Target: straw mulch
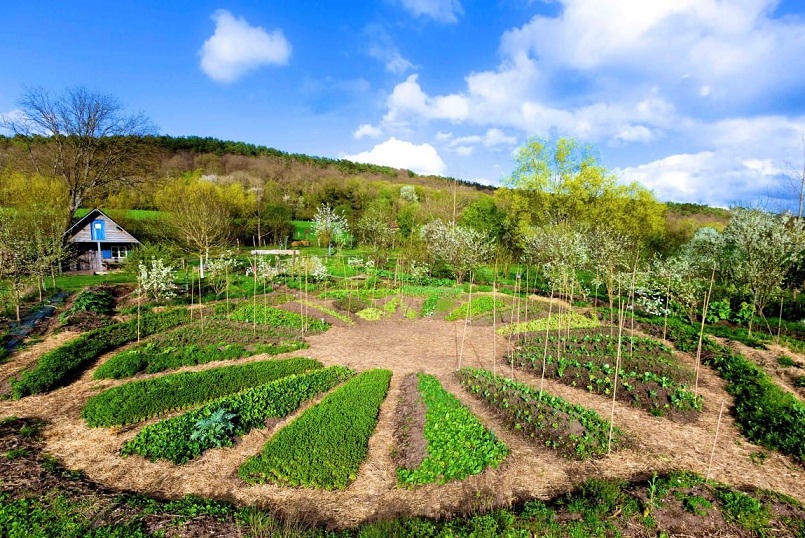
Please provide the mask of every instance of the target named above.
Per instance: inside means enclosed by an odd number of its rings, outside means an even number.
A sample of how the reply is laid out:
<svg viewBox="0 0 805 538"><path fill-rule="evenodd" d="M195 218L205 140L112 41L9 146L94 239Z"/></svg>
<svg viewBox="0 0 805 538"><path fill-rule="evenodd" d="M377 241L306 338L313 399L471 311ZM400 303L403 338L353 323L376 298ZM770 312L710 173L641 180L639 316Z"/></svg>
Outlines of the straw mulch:
<svg viewBox="0 0 805 538"><path fill-rule="evenodd" d="M388 398L381 407L376 433L370 440L368 458L361 467L356 480L344 490L331 492L266 485L248 486L237 477L237 467L248 457L257 453L272 435L304 410L247 435L232 448L212 450L182 466L135 457L122 458L117 454L123 442L133 437L140 427L117 430L86 427L79 414L88 397L119 382L93 381L91 370L71 385L46 395L28 397L18 401L0 401L0 416L38 417L50 423L44 430L45 450L60 459L68 468L83 470L89 477L109 487L134 490L162 497L179 497L189 493L275 509L289 517L343 527L403 514L434 516L473 512L496 506L507 506L525 498L550 498L591 477L649 477L654 471L691 470L737 486L773 489L805 502L805 468L788 458L771 452L763 465L755 465L749 457L762 449L746 441L738 432L729 413L732 402L719 376L703 367L699 386L705 406L698 420L684 424L651 415L639 409L618 402L614 404L614 422L634 440L631 446L600 459L583 462L566 461L502 426L483 404L463 391L454 375L456 368L469 366L500 370L509 345L504 338L494 335L493 328L430 320L409 320L398 317L377 322L359 322L353 326L335 326L325 333L309 337L310 348L288 355L313 357L327 364L342 364L360 371L380 367L394 370ZM459 482L408 489L397 486L393 454L397 449L395 440L403 378L421 371L436 375L446 389L460 398L512 451L500 466ZM611 399L548 380L544 387L551 393L596 410L607 419L613 411ZM540 377L514 370L515 378L538 387ZM711 464L711 454L722 401L725 407ZM695 360L681 353L679 358L693 368ZM238 363L262 359L258 356L223 364ZM211 362L203 369L223 365ZM55 345L49 340L41 348Z"/></svg>

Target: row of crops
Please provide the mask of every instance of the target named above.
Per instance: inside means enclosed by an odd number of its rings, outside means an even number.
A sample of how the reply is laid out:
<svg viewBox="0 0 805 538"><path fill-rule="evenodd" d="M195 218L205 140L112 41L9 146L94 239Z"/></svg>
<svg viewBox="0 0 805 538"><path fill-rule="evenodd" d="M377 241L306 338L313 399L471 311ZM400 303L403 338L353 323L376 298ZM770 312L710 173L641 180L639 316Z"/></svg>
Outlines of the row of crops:
<svg viewBox="0 0 805 538"><path fill-rule="evenodd" d="M364 461L392 375L389 370L372 370L359 374L340 366L323 367L317 360L291 357L138 380L106 390L89 399L81 414L89 426L122 427L169 414L181 413L147 425L121 447L121 456L138 455L153 461L163 459L180 465L197 458L210 449L230 446L254 429L264 428L268 420L283 418L296 411L305 402L325 394L324 398L274 435L258 454L244 461L237 474L246 482L334 489L346 488L356 477L360 464ZM416 468L398 468L398 483L404 487L461 479L499 465L506 457L510 449L432 375L419 374L418 392L426 410L422 435L427 445L426 456ZM582 459L603 454L608 423L593 412L487 372L467 369L457 374L470 394L477 396L491 411L512 416L503 421L514 431L520 431L537 444L557 451L560 455ZM620 446L623 435L615 429L615 445ZM518 398L527 404L518 406L508 403ZM559 417L565 419L561 426L556 423Z"/></svg>
<svg viewBox="0 0 805 538"><path fill-rule="evenodd" d="M599 330L574 330L565 332L548 332L529 334L524 337L517 349L509 359L514 366L590 392L610 396L614 390L616 399L644 409L656 415L668 414L672 416L702 410L702 400L691 388L695 379L695 372L678 363L671 348L651 338L613 335Z"/></svg>

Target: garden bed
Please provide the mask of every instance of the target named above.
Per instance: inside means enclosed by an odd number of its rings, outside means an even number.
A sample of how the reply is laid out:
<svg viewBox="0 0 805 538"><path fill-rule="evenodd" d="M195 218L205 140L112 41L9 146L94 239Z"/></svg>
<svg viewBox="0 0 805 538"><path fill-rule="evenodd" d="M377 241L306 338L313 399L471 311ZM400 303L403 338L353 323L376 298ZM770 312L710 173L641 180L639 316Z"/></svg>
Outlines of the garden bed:
<svg viewBox="0 0 805 538"><path fill-rule="evenodd" d="M695 373L679 364L671 348L653 339L642 337L632 337L624 335L621 339L616 399L641 408L657 416L671 416L678 420L693 420L702 406L701 398L695 396L689 387L694 383ZM610 396L615 388L615 374L618 351L618 337L598 330L578 330L566 332L534 333L524 337L510 361L517 367L542 375L543 363L545 377L554 379L562 383L598 394Z"/></svg>
<svg viewBox="0 0 805 538"><path fill-rule="evenodd" d="M581 460L603 455L610 451L609 434L612 430L611 448L615 449L626 444L625 435L617 428L612 428L609 422L603 419L595 412L578 405L574 405L558 397L533 389L526 385L481 369L464 368L457 373L459 380L468 392L483 402L507 423L510 428L533 440L535 444L554 450L563 457Z"/></svg>

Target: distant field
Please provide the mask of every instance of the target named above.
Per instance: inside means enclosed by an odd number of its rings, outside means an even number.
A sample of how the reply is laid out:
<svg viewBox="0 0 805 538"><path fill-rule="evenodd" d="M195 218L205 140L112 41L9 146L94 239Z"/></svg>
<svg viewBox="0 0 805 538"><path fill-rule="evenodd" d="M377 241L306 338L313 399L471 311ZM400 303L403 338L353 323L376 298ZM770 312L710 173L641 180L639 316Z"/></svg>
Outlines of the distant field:
<svg viewBox="0 0 805 538"><path fill-rule="evenodd" d="M114 217L122 214L126 218L132 220L153 220L163 218L165 214L164 212L155 210L148 210L130 209L126 210L108 209L101 209L106 213L114 218ZM77 218L81 218L88 214L91 210L90 208L80 208L75 211L74 216Z"/></svg>

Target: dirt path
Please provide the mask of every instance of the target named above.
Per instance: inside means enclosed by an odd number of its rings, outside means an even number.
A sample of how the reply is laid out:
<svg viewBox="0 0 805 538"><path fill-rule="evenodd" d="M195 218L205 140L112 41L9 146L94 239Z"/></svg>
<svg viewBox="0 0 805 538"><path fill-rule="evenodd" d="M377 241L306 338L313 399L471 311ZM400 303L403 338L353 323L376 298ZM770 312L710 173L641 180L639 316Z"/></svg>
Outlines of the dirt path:
<svg viewBox="0 0 805 538"><path fill-rule="evenodd" d="M130 489L160 496L175 497L191 493L274 508L289 515L319 521L336 527L403 514L437 516L508 504L527 497L547 498L593 476L626 477L673 469L687 469L706 474L722 400L731 405L722 380L707 369L702 370L700 388L706 406L698 421L683 425L616 402L615 423L635 439L633 446L600 459L582 463L565 461L505 428L483 405L463 391L453 373L459 365L493 368L493 349L497 355L496 369L503 365L502 356L509 347L503 338L494 336L492 328L433 320L398 319L335 326L325 333L309 337L310 348L287 355L315 357L327 365L340 363L361 371L378 367L394 370L388 397L381 408L377 430L370 442L368 458L361 467L356 481L343 491L328 492L266 485L246 486L237 476L237 467L248 457L257 453L272 434L300 414L301 410L267 429L251 432L230 449L212 450L182 467L166 462L151 463L140 457L119 458L120 445L135 435L139 428L116 430L86 427L79 414L88 396L119 382L94 382L91 370L71 385L43 396L28 397L18 401L0 401L0 416L42 417L52 423L44 431L48 451L63 461L68 468L81 469L91 477L112 487ZM408 489L397 488L392 460L395 417L401 381L405 374L423 371L436 375L447 389L461 399L512 451L499 467L459 482ZM712 467L712 478L738 485L774 489L805 502L805 469L787 458L771 453L763 465L754 465L749 456L760 449L741 438L729 414L724 412ZM612 400L547 380L546 389L571 401L590 407L609 419ZM260 355L241 360L207 364L196 369L260 360ZM538 386L538 377L517 371L516 378ZM680 353L680 359L693 366L693 359Z"/></svg>

